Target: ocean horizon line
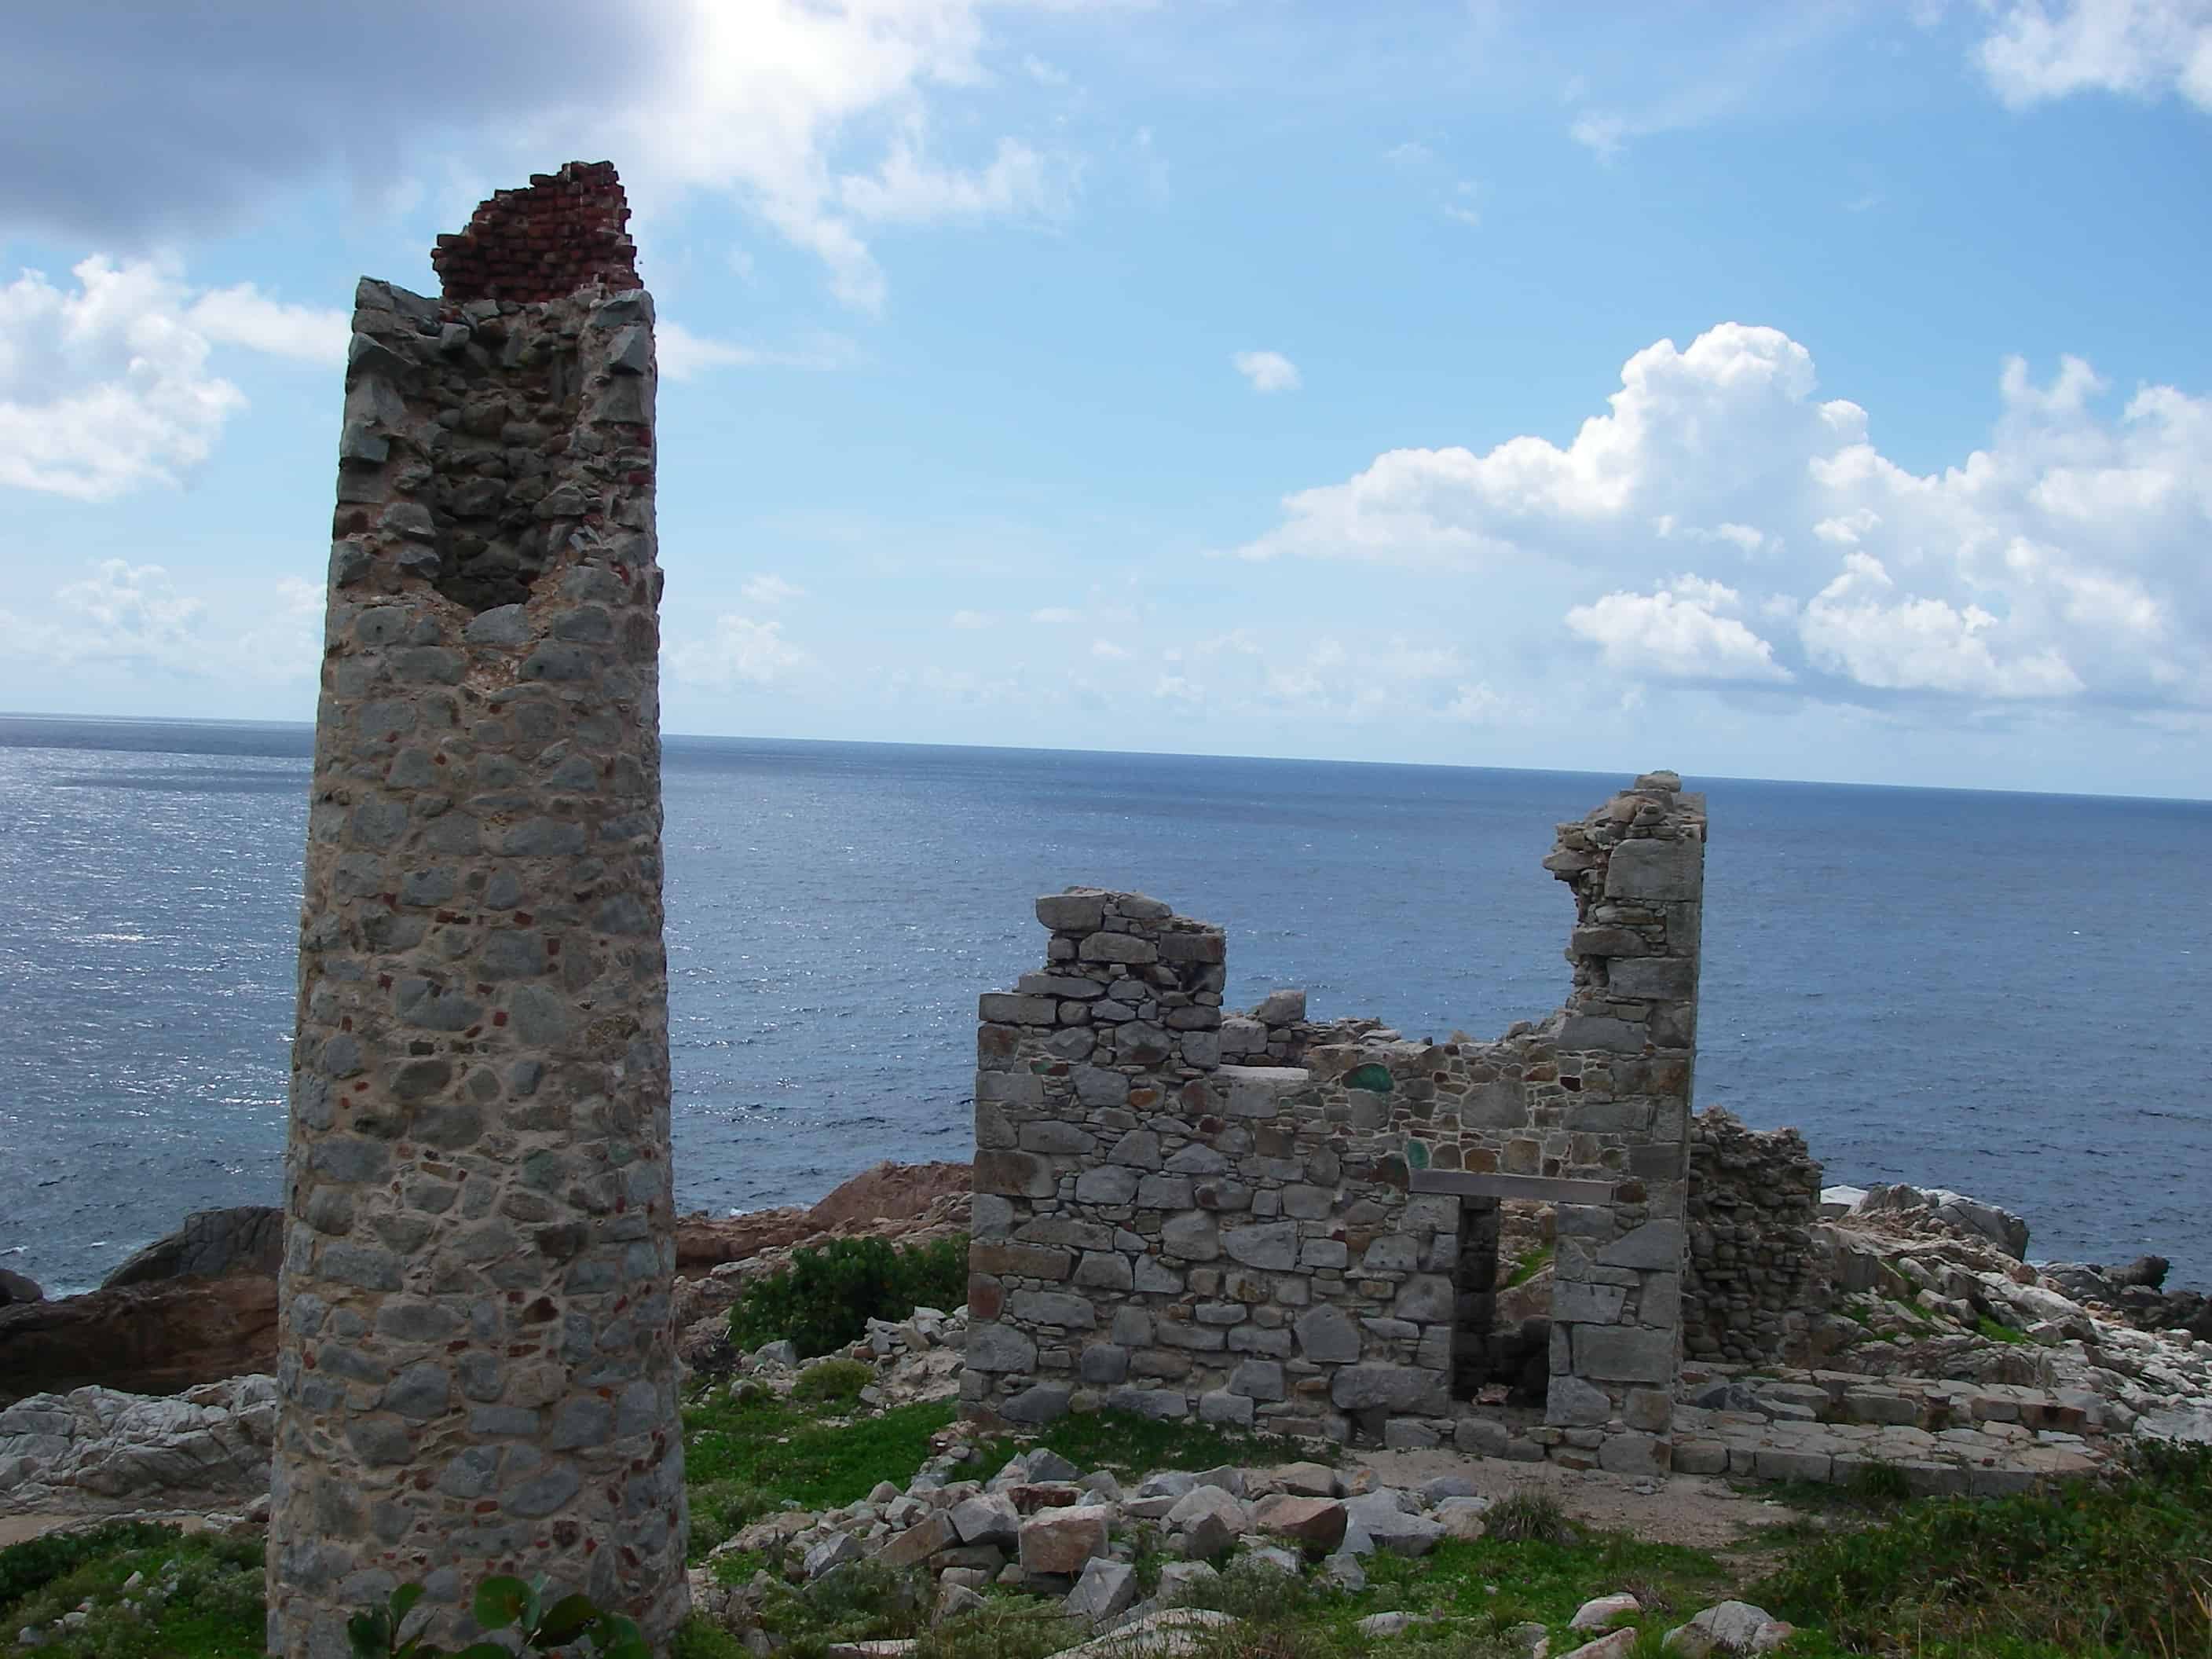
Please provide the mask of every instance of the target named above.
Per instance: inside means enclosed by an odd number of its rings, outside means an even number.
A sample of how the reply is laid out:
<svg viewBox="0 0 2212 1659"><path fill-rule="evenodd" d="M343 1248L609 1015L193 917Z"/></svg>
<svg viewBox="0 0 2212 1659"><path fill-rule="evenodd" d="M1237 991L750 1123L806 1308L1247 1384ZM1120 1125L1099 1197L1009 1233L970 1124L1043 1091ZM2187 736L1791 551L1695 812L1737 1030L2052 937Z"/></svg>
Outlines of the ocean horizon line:
<svg viewBox="0 0 2212 1659"><path fill-rule="evenodd" d="M665 743L769 744L908 752L1176 760L1429 771L1443 773L1610 780L1652 769L1641 768L1493 766L1464 763L1271 754L1245 754L1200 750L1155 750L924 742L905 739L800 737L766 734L671 732L661 734ZM2021 787L2002 788L1876 781L1863 779L1771 776L1693 770L1680 774L1698 787L1711 785L1810 787L1917 794L2125 803L2166 806L2212 807L2212 796L2142 794L2109 791L2068 791ZM0 721L64 721L115 727L145 726L297 732L311 741L301 752L311 755L314 721L228 717L103 714L0 708ZM43 746L12 744L0 728L0 746Z"/></svg>

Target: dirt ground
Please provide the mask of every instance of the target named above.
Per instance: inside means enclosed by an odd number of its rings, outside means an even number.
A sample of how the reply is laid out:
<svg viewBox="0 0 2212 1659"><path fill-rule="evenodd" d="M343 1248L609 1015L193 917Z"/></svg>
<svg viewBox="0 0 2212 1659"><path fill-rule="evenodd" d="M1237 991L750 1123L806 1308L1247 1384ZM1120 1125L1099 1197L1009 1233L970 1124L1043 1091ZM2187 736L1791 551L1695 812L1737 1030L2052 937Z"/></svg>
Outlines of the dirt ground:
<svg viewBox="0 0 2212 1659"><path fill-rule="evenodd" d="M1522 1463L1474 1457L1441 1449L1424 1451L1371 1453L1356 1456L1345 1465L1346 1471L1369 1466L1385 1484L1413 1487L1440 1474L1465 1475L1481 1495L1499 1498L1518 1490L1539 1489L1551 1493L1570 1515L1595 1528L1629 1534L1647 1541L1678 1544L1717 1551L1735 1551L1753 1529L1778 1523L1796 1513L1783 1504L1735 1492L1718 1478L1685 1474L1645 1479L1566 1468L1550 1463Z"/></svg>

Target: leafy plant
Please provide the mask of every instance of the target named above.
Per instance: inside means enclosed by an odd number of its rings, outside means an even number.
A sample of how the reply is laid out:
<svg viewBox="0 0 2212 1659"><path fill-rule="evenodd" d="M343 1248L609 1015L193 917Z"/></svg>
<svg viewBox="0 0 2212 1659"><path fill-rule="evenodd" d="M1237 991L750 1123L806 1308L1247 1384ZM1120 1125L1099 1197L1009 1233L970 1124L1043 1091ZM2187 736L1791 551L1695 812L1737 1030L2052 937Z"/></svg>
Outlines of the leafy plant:
<svg viewBox="0 0 2212 1659"><path fill-rule="evenodd" d="M812 1358L848 1346L865 1334L868 1319L902 1320L921 1305L951 1309L966 1301L968 1239L960 1234L919 1246L895 1246L882 1238L842 1238L796 1249L788 1265L751 1279L730 1312L729 1330L732 1344L746 1351L778 1340L791 1340L801 1358Z"/></svg>
<svg viewBox="0 0 2212 1659"><path fill-rule="evenodd" d="M500 1576L483 1580L476 1589L471 1608L476 1622L486 1632L516 1630L525 1650L546 1654L581 1643L600 1659L649 1659L649 1651L637 1625L627 1617L602 1610L586 1595L577 1592L544 1606L542 1580L533 1584L512 1577ZM448 1651L428 1643L421 1632L403 1640L400 1632L425 1591L417 1583L397 1588L383 1607L359 1612L348 1622L347 1632L354 1659L443 1659ZM481 1640L459 1650L453 1659L514 1659L514 1650L500 1642Z"/></svg>

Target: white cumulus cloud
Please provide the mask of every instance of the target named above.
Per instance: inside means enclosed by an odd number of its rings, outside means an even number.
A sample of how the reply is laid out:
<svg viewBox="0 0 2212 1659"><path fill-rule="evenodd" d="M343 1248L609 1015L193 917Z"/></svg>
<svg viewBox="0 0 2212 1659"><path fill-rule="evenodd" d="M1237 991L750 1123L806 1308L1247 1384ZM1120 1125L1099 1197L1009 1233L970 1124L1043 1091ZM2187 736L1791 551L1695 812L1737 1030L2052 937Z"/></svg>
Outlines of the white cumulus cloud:
<svg viewBox="0 0 2212 1659"><path fill-rule="evenodd" d="M207 292L193 302L185 315L188 324L210 341L242 345L264 353L319 366L342 365L351 331L350 318L342 311L279 301L262 294L250 283Z"/></svg>
<svg viewBox="0 0 2212 1659"><path fill-rule="evenodd" d="M1522 574L1567 589L1566 627L1619 672L1660 678L1792 684L1801 695L1856 701L1911 692L1978 700L2084 698L2141 710L2212 708L2212 399L2167 386L2141 387L2115 411L2091 365L2069 357L2042 383L2017 360L2002 367L1990 439L1948 469L1916 475L1880 452L1867 410L1820 395L1811 353L1776 330L1724 323L1681 349L1663 340L1629 358L1607 412L1589 417L1569 444L1517 436L1480 453L1458 447L1392 450L1347 480L1292 493L1274 526L1232 550L1249 561L1297 557ZM1678 579L1683 543L1698 544L1699 579Z"/></svg>
<svg viewBox="0 0 2212 1659"><path fill-rule="evenodd" d="M1244 376L1256 392L1267 393L1297 391L1302 383L1298 369L1286 356L1271 350L1240 351L1231 359L1237 372Z"/></svg>
<svg viewBox="0 0 2212 1659"><path fill-rule="evenodd" d="M32 270L0 291L0 483L91 501L110 498L148 483L173 483L208 458L225 422L246 400L237 387L210 369L210 339L186 319L185 292L174 278L149 263L119 264L96 254L74 266L75 288L63 288Z"/></svg>
<svg viewBox="0 0 2212 1659"><path fill-rule="evenodd" d="M2201 0L2019 0L2003 8L1975 54L1982 71L2002 102L2019 108L2093 89L2141 98L2177 94L2200 110L2212 113L2212 3Z"/></svg>
<svg viewBox="0 0 2212 1659"><path fill-rule="evenodd" d="M1735 617L1721 613L1740 606L1740 595L1724 586L1685 576L1667 588L1650 593L1610 592L1592 604L1571 608L1565 618L1571 632L1598 647L1606 665L1626 673L1687 680L1787 681L1792 676L1774 661L1772 647Z"/></svg>
<svg viewBox="0 0 2212 1659"><path fill-rule="evenodd" d="M0 290L0 484L94 501L109 499L149 484L176 484L210 457L227 421L246 404L243 392L211 365L217 343L323 367L342 362L349 325L340 313L276 301L247 284L195 294L173 265L93 254L72 267L73 287L28 269Z"/></svg>

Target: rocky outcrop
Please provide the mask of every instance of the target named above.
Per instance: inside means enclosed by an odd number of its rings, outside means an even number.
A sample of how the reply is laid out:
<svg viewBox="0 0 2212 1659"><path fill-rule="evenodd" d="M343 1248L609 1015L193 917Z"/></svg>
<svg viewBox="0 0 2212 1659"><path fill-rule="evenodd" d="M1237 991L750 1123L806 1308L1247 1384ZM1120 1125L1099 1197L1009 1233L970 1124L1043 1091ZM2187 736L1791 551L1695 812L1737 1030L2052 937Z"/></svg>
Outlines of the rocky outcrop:
<svg viewBox="0 0 2212 1659"><path fill-rule="evenodd" d="M2162 1287L2170 1265L2163 1257L2145 1256L2118 1267L2055 1262L2042 1268L2042 1279L2074 1300L2144 1331L2183 1331L2200 1340L2212 1341L2212 1298L2196 1290L2166 1291Z"/></svg>
<svg viewBox="0 0 2212 1659"><path fill-rule="evenodd" d="M253 1374L202 1386L173 1398L149 1397L96 1387L33 1395L0 1412L0 1513L82 1510L87 1512L204 1506L209 1502L257 1495L269 1489L270 1449L276 1430L276 1389L273 1377Z"/></svg>
<svg viewBox="0 0 2212 1659"><path fill-rule="evenodd" d="M242 1206L191 1213L179 1231L137 1251L92 1292L52 1300L0 1298L0 1404L31 1393L95 1387L159 1395L274 1367L276 1316L276 1273L282 1245L282 1212L265 1206Z"/></svg>
<svg viewBox="0 0 2212 1659"><path fill-rule="evenodd" d="M94 1387L160 1395L275 1366L276 1279L282 1239L282 1212L269 1206L240 1206L193 1213L176 1231L135 1253L94 1292L47 1301L30 1279L0 1269L0 1405L29 1394ZM793 1247L835 1237L871 1235L921 1240L965 1231L969 1201L970 1165L943 1163L909 1165L880 1163L842 1184L818 1203L720 1218L696 1213L678 1223L678 1265L676 1302L686 1363L704 1367L730 1358L720 1336L720 1318L749 1276L787 1260Z"/></svg>
<svg viewBox="0 0 2212 1659"><path fill-rule="evenodd" d="M283 1211L273 1206L240 1206L191 1213L177 1231L138 1250L102 1281L102 1290L188 1278L217 1278L236 1273L276 1274L283 1251Z"/></svg>
<svg viewBox="0 0 2212 1659"><path fill-rule="evenodd" d="M1863 1221L1886 1218L1904 1231L1943 1230L1960 1237L1983 1239L2015 1261L2025 1259L2029 1237L2028 1223L2003 1208L1943 1188L1920 1188L1899 1183L1871 1187L1859 1198L1850 1213L1854 1219Z"/></svg>
<svg viewBox="0 0 2212 1659"><path fill-rule="evenodd" d="M697 1212L678 1219L678 1269L682 1273L700 1273L727 1263L741 1262L825 1237L901 1231L901 1224L918 1222L945 1199L967 1199L972 1186L972 1165L964 1163L896 1164L885 1160L847 1180L812 1206L787 1206L721 1218Z"/></svg>
<svg viewBox="0 0 2212 1659"><path fill-rule="evenodd" d="M277 1314L276 1280L272 1275L241 1273L221 1279L190 1279L106 1289L69 1297L0 1307L0 1403L33 1394L96 1386L159 1395L273 1366Z"/></svg>

